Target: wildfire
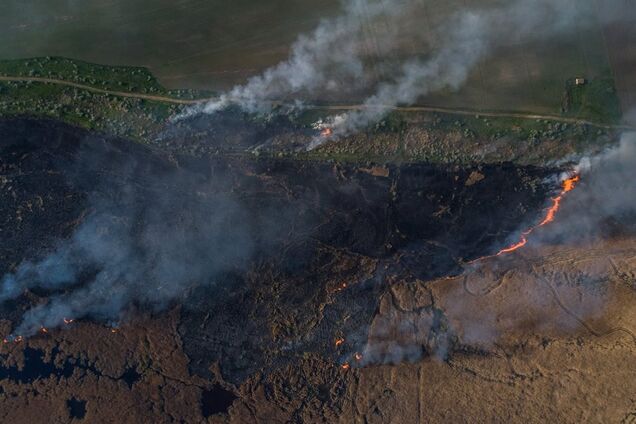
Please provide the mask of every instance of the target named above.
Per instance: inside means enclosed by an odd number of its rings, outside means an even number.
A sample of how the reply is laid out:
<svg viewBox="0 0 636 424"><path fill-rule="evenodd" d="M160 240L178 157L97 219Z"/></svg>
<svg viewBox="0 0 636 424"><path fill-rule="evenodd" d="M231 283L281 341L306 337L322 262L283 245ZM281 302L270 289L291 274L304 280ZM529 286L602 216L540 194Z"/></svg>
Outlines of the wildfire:
<svg viewBox="0 0 636 424"><path fill-rule="evenodd" d="M349 363L345 363L341 365L341 368L346 371L350 369L350 365Z"/></svg>
<svg viewBox="0 0 636 424"><path fill-rule="evenodd" d="M335 340L335 346L338 347L342 345L345 341L345 339L343 338L339 338Z"/></svg>
<svg viewBox="0 0 636 424"><path fill-rule="evenodd" d="M495 256L501 256L505 254L513 252L525 246L528 242L528 237L533 231L554 221L556 215L560 208L562 201L566 194L573 190L580 180L580 175L575 175L563 181L562 186L562 190L558 196L552 199L552 206L548 208L544 219L537 225L529 229L522 233L520 241L498 252Z"/></svg>
<svg viewBox="0 0 636 424"><path fill-rule="evenodd" d="M44 327L41 327L40 332L44 334L47 334L48 333L48 329Z"/></svg>
<svg viewBox="0 0 636 424"><path fill-rule="evenodd" d="M325 128L320 132L321 137L326 138L330 137L333 133L333 130L330 128Z"/></svg>
<svg viewBox="0 0 636 424"><path fill-rule="evenodd" d="M63 320L64 324L68 325L74 322L74 320L72 319L64 318Z"/></svg>
<svg viewBox="0 0 636 424"><path fill-rule="evenodd" d="M359 362L360 361L361 361L363 357L361 353L356 352L354 355L354 359Z"/></svg>

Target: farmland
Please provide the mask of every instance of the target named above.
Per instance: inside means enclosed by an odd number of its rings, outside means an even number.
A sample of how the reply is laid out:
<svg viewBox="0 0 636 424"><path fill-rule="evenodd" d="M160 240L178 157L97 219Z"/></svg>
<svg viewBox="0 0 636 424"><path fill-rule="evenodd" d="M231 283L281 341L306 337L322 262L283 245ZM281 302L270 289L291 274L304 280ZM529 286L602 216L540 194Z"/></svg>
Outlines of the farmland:
<svg viewBox="0 0 636 424"><path fill-rule="evenodd" d="M309 32L322 20L339 14L339 1L322 0L304 4L290 0L255 3L245 0L230 3L218 1L183 0L177 3L161 0L148 7L143 0L112 0L107 7L95 1L83 2L81 7L59 0L38 4L33 1L10 0L0 19L0 59L13 59L57 55L110 65L147 67L158 80L148 81L159 91L158 85L171 89L226 90L286 58L291 44L299 34ZM628 73L620 72L627 67L618 61L616 52L628 45L623 32L599 27L587 27L559 40L505 41L472 71L466 84L457 91L443 91L421 98L419 104L445 107L547 113L560 113L568 79L584 77L590 80L614 78L618 80L618 95L624 98L633 92L633 82ZM465 0L430 1L423 4L421 13L413 16L403 26L420 28L424 33L460 7L468 6ZM367 53L373 74L381 78L390 77L391 67L386 65L388 60L429 55L426 44L415 40L401 40L399 47L388 57L378 57L371 48ZM382 23L362 23L371 47L381 41L386 31ZM132 89L147 85L145 81L118 81ZM333 97L312 100L338 102L360 100L349 97L345 99ZM495 4L500 0L480 0L478 5ZM595 0L585 0L576 3L581 9ZM138 79L149 78L144 72ZM629 107L629 102L623 102L623 108Z"/></svg>

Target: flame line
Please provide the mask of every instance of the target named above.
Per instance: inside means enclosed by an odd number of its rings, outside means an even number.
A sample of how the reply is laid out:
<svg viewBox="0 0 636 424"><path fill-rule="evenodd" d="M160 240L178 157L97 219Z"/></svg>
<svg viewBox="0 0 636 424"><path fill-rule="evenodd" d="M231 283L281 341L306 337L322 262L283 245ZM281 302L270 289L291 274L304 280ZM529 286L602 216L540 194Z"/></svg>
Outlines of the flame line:
<svg viewBox="0 0 636 424"><path fill-rule="evenodd" d="M494 255L482 257L470 262L471 264L485 259L502 256L520 249L527 245L529 236L537 229L546 225L554 221L559 210L563 199L569 192L573 190L581 179L580 176L575 174L575 175L567 179L562 182L562 189L560 193L557 197L552 198L552 206L548 207L544 218L540 223L528 229L522 233L519 241L507 247L502 249Z"/></svg>

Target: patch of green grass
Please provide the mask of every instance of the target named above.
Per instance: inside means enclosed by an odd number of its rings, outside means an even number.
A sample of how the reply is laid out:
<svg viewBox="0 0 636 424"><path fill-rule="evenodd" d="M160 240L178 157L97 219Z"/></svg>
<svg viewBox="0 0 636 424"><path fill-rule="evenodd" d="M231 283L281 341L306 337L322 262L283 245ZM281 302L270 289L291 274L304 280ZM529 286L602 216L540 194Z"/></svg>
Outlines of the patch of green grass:
<svg viewBox="0 0 636 424"><path fill-rule="evenodd" d="M336 142L330 142L306 154L307 158L325 160L332 159L337 161L358 163L368 161L382 163L420 162L465 164L511 162L540 165L582 152L591 152L615 140L618 132L585 124L557 122L545 119L527 119L507 117L489 117L438 113L418 114L394 112L385 119L386 124L381 124L364 132L350 136Z"/></svg>
<svg viewBox="0 0 636 424"><path fill-rule="evenodd" d="M612 132L586 125L531 119L438 113L394 111L372 127L333 143L329 143L311 152L293 156L308 159L327 159L348 162L420 162L457 163L511 161L540 163L593 147L598 139L610 139ZM158 101L141 99L96 92L83 88L38 81L0 82L0 115L27 115L54 118L90 129L98 130L148 143L164 129L170 118L183 111L184 106ZM0 74L61 79L115 92L122 91L165 96L171 94L161 88L144 68L107 67L58 58L22 60L18 61L0 61ZM579 114L597 115L586 118L594 121L612 118L618 110L611 96L613 85L600 78L572 94L571 105L578 105ZM299 137L307 137L307 128L317 121L340 112L333 110L311 108L292 115L276 114L271 116L245 115L245 119L262 127L283 128L288 132L283 136L292 141ZM287 154L284 150L272 150L271 154ZM599 108L609 108L602 117Z"/></svg>
<svg viewBox="0 0 636 424"><path fill-rule="evenodd" d="M158 102L106 95L71 87L39 82L0 82L0 116L27 115L52 118L91 129L103 131L116 135L146 142L148 136L159 131L167 119L181 110L179 106Z"/></svg>
<svg viewBox="0 0 636 424"><path fill-rule="evenodd" d="M58 57L45 57L22 60L0 60L0 75L20 77L36 77L57 79L90 86L111 91L122 91L149 94L167 94L166 90L159 84L154 76L146 68L132 67L124 67L106 66Z"/></svg>
<svg viewBox="0 0 636 424"><path fill-rule="evenodd" d="M187 99L193 99L212 96L211 92L202 92L191 90L166 90L148 69L141 67L108 66L96 64L60 57L43 57L30 59L12 60L0 60L0 75L10 77L29 77L46 78L71 82L109 91L148 94Z"/></svg>
<svg viewBox="0 0 636 424"><path fill-rule="evenodd" d="M602 76L590 80L582 85L576 85L574 80L568 80L566 84L566 90L563 109L566 115L590 120L595 122L612 123L616 123L620 122L622 114L620 103L615 86L614 81L608 71Z"/></svg>

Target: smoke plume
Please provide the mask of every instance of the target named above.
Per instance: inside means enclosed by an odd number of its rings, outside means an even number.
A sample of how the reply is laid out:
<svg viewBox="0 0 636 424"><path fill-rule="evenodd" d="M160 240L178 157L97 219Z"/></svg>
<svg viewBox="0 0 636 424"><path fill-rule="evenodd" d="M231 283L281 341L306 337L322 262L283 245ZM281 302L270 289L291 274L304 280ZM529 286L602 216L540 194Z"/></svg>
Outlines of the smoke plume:
<svg viewBox="0 0 636 424"><path fill-rule="evenodd" d="M621 234L630 233L636 230L636 187L633 183L636 179L636 133L630 132L622 135L619 144L595 156L582 158L577 168L582 176L582 182L565 200L555 222L534 238L535 244L575 241L611 236L613 232Z"/></svg>
<svg viewBox="0 0 636 424"><path fill-rule="evenodd" d="M551 261L549 254L540 264L532 259L507 261L510 256L489 257L467 267L462 275L432 282L406 282L398 293L418 293L411 285L425 285L437 296L430 306L424 306L390 292L384 296L370 329L361 365L373 363L395 363L418 360L425 354L446 359L451 345L490 350L504 347L512 334L523 334L525 340L534 335L549 337L582 331L602 333L616 328L613 320L626 312L610 302L614 292L609 289L615 271L606 262L611 255L609 247L605 256L578 261L582 257L576 255L572 261ZM564 198L555 220L529 236L528 248L546 248L546 252L584 252L588 246L593 247L601 240L611 241L613 237L636 236L636 148L636 133L624 133L619 144L596 155L583 158L576 168L582 179L579 185ZM605 320L608 305L612 305L611 319ZM521 226L521 230L537 224L536 220ZM551 246L566 246L555 250ZM589 326L582 329L581 322ZM495 246L495 252L503 246ZM558 302L557 297L568 306Z"/></svg>
<svg viewBox="0 0 636 424"><path fill-rule="evenodd" d="M88 200L93 212L87 216L69 239L60 241L50 254L40 260L24 262L13 272L0 279L0 302L16 299L28 289L35 289L46 294L47 301L32 308L24 314L22 323L15 329L15 335L28 336L42 328L59 326L67 320L89 317L104 321L119 321L134 307L160 311L173 301L184 300L193 288L203 285L214 285L224 274L243 271L255 253L260 239L265 243L272 239L275 226L272 217L284 214L284 210L277 210L275 214L262 209L255 214L231 194L232 182L222 169L213 169L209 175L177 168L146 155L136 159L89 152L67 166L81 179L90 180L93 173L101 175Z"/></svg>
<svg viewBox="0 0 636 424"><path fill-rule="evenodd" d="M351 0L345 2L343 15L325 20L312 34L300 36L291 49L289 59L267 70L262 74L222 95L216 100L189 112L214 113L232 104L250 112L270 112L273 103L298 104L302 98L315 98L331 91L341 93L372 92L357 110L333 117L326 122L317 122L316 128L331 128L330 136L314 140L312 148L329 138L334 138L355 132L381 119L396 106L412 104L424 95L444 89L456 90L462 86L477 63L492 54L498 47L512 43L526 43L552 37L605 20L617 19L625 5L619 2L608 3L601 15L592 2L573 0L516 0L509 2L492 1L431 17L428 12L434 7L418 0ZM403 58L405 39L418 46L417 50L429 53ZM367 46L374 43L372 54ZM368 32L375 32L370 40Z"/></svg>

